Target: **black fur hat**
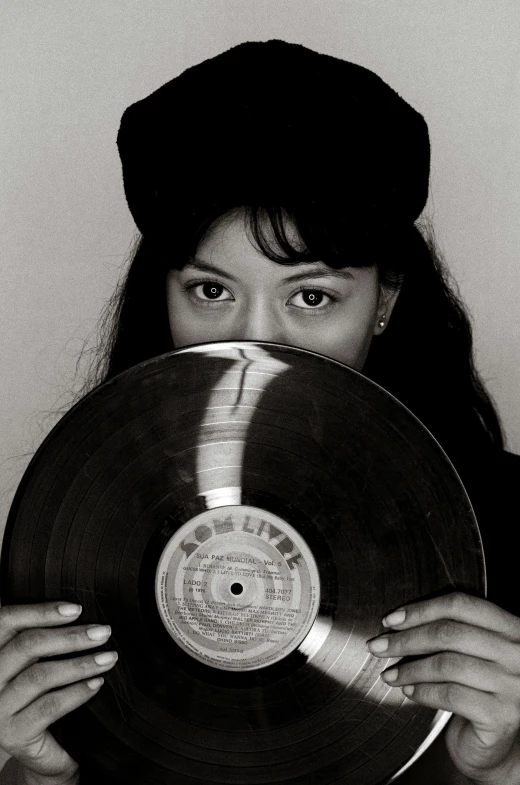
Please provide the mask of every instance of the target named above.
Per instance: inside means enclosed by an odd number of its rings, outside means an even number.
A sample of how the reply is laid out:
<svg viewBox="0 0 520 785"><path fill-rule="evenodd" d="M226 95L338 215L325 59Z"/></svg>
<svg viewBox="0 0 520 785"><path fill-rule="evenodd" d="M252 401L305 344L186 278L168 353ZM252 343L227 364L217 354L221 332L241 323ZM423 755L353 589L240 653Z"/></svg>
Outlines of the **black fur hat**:
<svg viewBox="0 0 520 785"><path fill-rule="evenodd" d="M145 235L151 228L166 227L202 204L265 205L318 204L344 210L355 228L357 222L407 226L419 216L427 200L430 159L428 131L424 118L374 73L364 67L313 51L303 46L273 40L244 43L190 68L124 112L118 136L127 201L138 228Z"/></svg>

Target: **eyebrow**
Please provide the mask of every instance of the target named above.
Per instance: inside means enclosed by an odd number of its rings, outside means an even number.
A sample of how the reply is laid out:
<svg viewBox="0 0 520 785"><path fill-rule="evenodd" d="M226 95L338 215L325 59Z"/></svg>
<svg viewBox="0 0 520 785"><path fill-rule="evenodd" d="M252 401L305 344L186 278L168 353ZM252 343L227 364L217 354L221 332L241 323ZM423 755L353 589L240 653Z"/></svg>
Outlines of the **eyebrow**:
<svg viewBox="0 0 520 785"><path fill-rule="evenodd" d="M305 279L311 279L329 276L344 279L354 279L352 273L345 269L336 269L323 265L322 267L293 274L283 279L281 283L293 282ZM233 282L237 282L237 279L231 274L212 264L207 263L202 260L192 257L186 265L197 269L203 271L219 275ZM310 263L301 263L304 264L312 264Z"/></svg>

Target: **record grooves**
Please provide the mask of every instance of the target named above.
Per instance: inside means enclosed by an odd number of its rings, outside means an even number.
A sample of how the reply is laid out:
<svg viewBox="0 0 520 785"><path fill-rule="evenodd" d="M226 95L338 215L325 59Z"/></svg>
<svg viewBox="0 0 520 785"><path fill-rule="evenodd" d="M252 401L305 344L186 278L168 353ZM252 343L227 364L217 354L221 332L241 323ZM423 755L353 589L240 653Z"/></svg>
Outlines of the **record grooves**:
<svg viewBox="0 0 520 785"><path fill-rule="evenodd" d="M285 785L374 785L391 780L425 742L440 732L448 716L417 706L379 680L387 663L368 656L365 641L379 632L382 615L405 602L456 588L485 594L485 572L478 529L466 493L443 451L417 419L390 395L358 373L311 352L271 344L232 342L191 347L141 364L92 392L67 414L42 445L26 472L10 512L2 554L2 594L4 603L65 599L83 603L81 622L110 623L113 633L107 647L119 650L119 662L96 697L54 728L61 742L81 764L82 783Z"/></svg>

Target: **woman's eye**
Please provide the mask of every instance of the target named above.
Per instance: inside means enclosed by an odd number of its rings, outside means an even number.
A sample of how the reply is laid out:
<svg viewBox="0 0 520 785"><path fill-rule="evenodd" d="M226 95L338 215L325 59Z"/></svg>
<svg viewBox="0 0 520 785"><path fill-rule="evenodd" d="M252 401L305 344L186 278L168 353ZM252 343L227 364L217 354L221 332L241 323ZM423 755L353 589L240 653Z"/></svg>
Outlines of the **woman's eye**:
<svg viewBox="0 0 520 785"><path fill-rule="evenodd" d="M301 308L309 309L323 307L329 304L332 298L324 292L317 289L304 289L294 295L291 299L291 304Z"/></svg>
<svg viewBox="0 0 520 785"><path fill-rule="evenodd" d="M233 298L230 293L222 284L215 282L204 282L191 287L198 299L205 301L221 301L232 300Z"/></svg>

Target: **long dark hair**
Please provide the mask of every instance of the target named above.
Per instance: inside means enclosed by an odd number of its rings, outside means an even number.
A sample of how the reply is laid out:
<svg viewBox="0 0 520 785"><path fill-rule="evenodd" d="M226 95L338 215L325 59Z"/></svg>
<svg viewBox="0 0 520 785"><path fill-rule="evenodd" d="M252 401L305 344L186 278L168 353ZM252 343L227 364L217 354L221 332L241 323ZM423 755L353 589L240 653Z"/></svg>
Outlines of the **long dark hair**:
<svg viewBox="0 0 520 785"><path fill-rule="evenodd" d="M258 205L241 207L213 203L195 210L176 227L169 227L168 236L144 237L137 242L126 278L117 289L104 314L100 357L94 381L104 381L140 362L174 349L169 327L166 300L166 276L169 269L182 267L194 253L201 240L216 220L233 210L242 212L251 239L266 257L282 265L321 260L333 267L377 265L382 286L401 289L392 316L384 333L374 338L364 370L365 374L397 397L426 425L443 447L464 478L466 459L503 447L502 431L496 410L475 368L470 320L436 248L431 226L426 224L404 227L356 225L355 230L346 231L345 214L335 205L274 206ZM297 234L288 232L288 226L296 226ZM176 238L172 249L171 236Z"/></svg>

